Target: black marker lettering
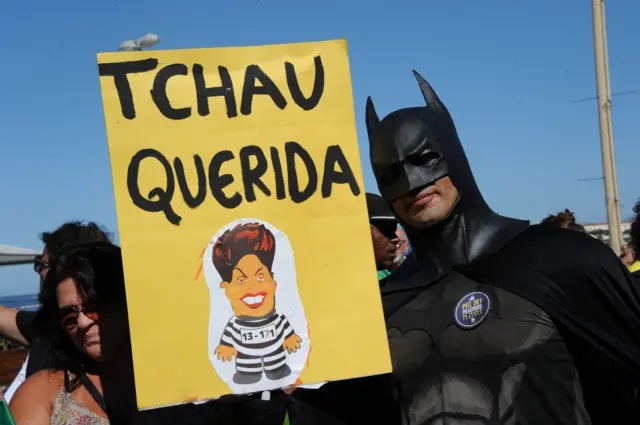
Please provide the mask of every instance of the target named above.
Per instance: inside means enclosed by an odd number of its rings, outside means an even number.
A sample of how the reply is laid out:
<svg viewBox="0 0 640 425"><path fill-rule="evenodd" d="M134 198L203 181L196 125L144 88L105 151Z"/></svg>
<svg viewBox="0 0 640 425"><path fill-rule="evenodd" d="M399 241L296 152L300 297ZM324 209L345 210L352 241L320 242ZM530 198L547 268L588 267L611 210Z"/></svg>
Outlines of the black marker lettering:
<svg viewBox="0 0 640 425"><path fill-rule="evenodd" d="M278 149L272 146L270 149L271 158L275 176L276 192L276 198L279 200L285 199L286 195L284 183L284 177Z"/></svg>
<svg viewBox="0 0 640 425"><path fill-rule="evenodd" d="M325 157L323 177L321 192L323 198L327 198L332 195L332 184L343 184L348 183L352 193L355 197L360 194L360 189L356 181L352 170L339 144L328 147ZM338 164L339 170L335 170L335 165Z"/></svg>
<svg viewBox="0 0 640 425"><path fill-rule="evenodd" d="M275 105L282 110L286 107L287 101L273 81L261 69L258 65L250 65L246 68L241 104L241 113L244 115L250 115L252 110L253 95L266 95L270 96ZM263 86L256 86L256 81L260 82Z"/></svg>
<svg viewBox="0 0 640 425"><path fill-rule="evenodd" d="M232 197L228 198L223 191L225 187L233 183L234 179L232 175L228 174L220 175L220 170L223 163L230 160L234 159L234 155L231 151L225 150L217 153L212 159L209 165L209 183L212 194L218 203L225 208L232 209L238 206L242 201L242 196L236 192Z"/></svg>
<svg viewBox="0 0 640 425"><path fill-rule="evenodd" d="M199 155L194 155L194 160L197 176L197 192L195 196L192 195L186 177L182 161L178 158L174 158L174 166L179 187L185 202L190 208L194 209L203 203L206 197L207 189L207 184L205 171L203 161Z"/></svg>
<svg viewBox="0 0 640 425"><path fill-rule="evenodd" d="M321 58L319 55L314 58L315 72L315 76L313 89L309 98L306 98L302 92L296 74L294 65L289 62L285 62L285 67L288 87L294 102L304 110L307 111L311 110L317 106L323 94L325 82L324 70Z"/></svg>
<svg viewBox="0 0 640 425"><path fill-rule="evenodd" d="M155 69L158 65L158 59L144 59L146 60L112 63L102 63L98 65L99 73L100 76L113 76L116 89L117 90L123 116L127 119L131 120L136 117L136 113L131 89L127 75L133 73L144 73Z"/></svg>
<svg viewBox="0 0 640 425"><path fill-rule="evenodd" d="M271 192L267 186L261 181L261 177L267 172L267 161L265 156L261 149L257 146L246 146L241 149L239 153L245 194L245 199L249 202L254 202L256 198L254 186L257 186L265 195L270 196ZM251 169L250 158L255 157L257 162L255 167Z"/></svg>
<svg viewBox="0 0 640 425"><path fill-rule="evenodd" d="M144 149L137 152L132 158L128 168L127 177L127 185L129 194L135 206L143 210L149 212L164 212L165 216L170 223L178 226L182 218L173 211L171 206L171 202L175 189L175 183L170 163L161 153L153 149ZM165 171L167 183L165 189L158 187L154 188L149 192L148 199L143 197L140 192L138 181L140 164L145 158L154 158L162 165ZM152 199L157 197L157 201Z"/></svg>
<svg viewBox="0 0 640 425"><path fill-rule="evenodd" d="M300 144L292 141L285 143L285 149L288 177L288 187L291 200L297 203L303 202L310 198L317 189L318 181L317 171L310 155ZM309 179L306 187L301 192L300 190L295 160L296 156L301 159L306 169Z"/></svg>
<svg viewBox="0 0 640 425"><path fill-rule="evenodd" d="M196 90L198 107L198 112L200 116L207 116L210 112L208 98L222 96L225 98L227 117L232 118L237 116L237 109L232 79L229 72L226 67L219 66L218 70L222 85L217 87L206 87L206 82L204 78L203 66L199 64L193 64L193 73Z"/></svg>
<svg viewBox="0 0 640 425"><path fill-rule="evenodd" d="M188 76L188 68L183 64L172 64L161 69L156 75L151 92L152 99L161 113L166 117L173 120L180 120L185 119L191 116L191 107L186 107L177 109L172 107L167 95L166 89L169 78L179 75Z"/></svg>

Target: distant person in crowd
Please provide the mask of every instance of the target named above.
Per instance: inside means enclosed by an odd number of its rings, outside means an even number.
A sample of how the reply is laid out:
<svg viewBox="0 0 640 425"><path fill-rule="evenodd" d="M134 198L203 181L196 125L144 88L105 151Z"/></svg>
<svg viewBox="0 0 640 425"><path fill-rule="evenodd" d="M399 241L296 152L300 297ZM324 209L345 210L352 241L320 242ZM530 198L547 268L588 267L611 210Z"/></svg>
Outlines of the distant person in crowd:
<svg viewBox="0 0 640 425"><path fill-rule="evenodd" d="M635 256L633 250L629 247L630 246L626 244L624 245L623 245L621 250L620 259L624 265L631 269L635 261Z"/></svg>
<svg viewBox="0 0 640 425"><path fill-rule="evenodd" d="M374 251L375 260L378 273L378 278L381 283L391 274L392 270L398 267L404 259L403 253L399 251L399 239L396 233L398 229L398 223L396 218L386 202L378 195L371 193L366 193L366 199Z"/></svg>
<svg viewBox="0 0 640 425"><path fill-rule="evenodd" d="M628 266L630 271L640 278L640 199L634 206L633 210L636 215L635 219L631 225L630 234L631 232L631 239L630 244L633 255L633 261Z"/></svg>
<svg viewBox="0 0 640 425"><path fill-rule="evenodd" d="M48 350L48 342L45 337L38 337L34 330L34 321L38 312L26 311L0 306L0 335L30 348L26 363L19 375L5 391L5 398L9 401L15 391L25 378L30 376L36 372L47 367L48 361L46 354ZM42 302L41 296L45 279L49 270L49 263L57 258L66 246L77 242L104 241L109 241L110 237L99 225L93 222L84 223L75 221L71 221L64 224L52 232L45 232L41 234L40 238L44 245L43 253L35 258L34 269L40 278L39 301Z"/></svg>
<svg viewBox="0 0 640 425"><path fill-rule="evenodd" d="M404 230L399 226L396 232L396 235L398 239L398 250L406 259L411 253L411 246L408 240L408 238Z"/></svg>
<svg viewBox="0 0 640 425"><path fill-rule="evenodd" d="M561 212L556 215L550 215L541 221L541 225L549 225L557 227L562 228L578 231L584 233L585 231L584 227L576 222L576 218L573 212L566 208L563 212Z"/></svg>
<svg viewBox="0 0 640 425"><path fill-rule="evenodd" d="M49 263L50 268L40 294L42 305L38 315L45 320L37 322L37 332L48 335L51 344L49 349L50 369L42 370L30 376L18 390L10 403L10 409L17 425L102 425L112 423L124 423L137 412L133 374L124 281L120 248L107 242L95 242L76 245L64 252L55 260Z"/></svg>

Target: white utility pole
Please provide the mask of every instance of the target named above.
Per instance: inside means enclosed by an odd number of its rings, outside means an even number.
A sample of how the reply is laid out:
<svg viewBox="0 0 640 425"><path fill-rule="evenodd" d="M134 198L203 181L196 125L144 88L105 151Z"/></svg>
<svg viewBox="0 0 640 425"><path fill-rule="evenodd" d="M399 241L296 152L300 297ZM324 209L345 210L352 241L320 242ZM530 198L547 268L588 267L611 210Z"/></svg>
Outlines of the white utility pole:
<svg viewBox="0 0 640 425"><path fill-rule="evenodd" d="M593 27L594 33L594 44L598 109L605 193L610 239L610 245L616 254L620 255L623 241L622 234L619 199L615 166L615 160L613 144L611 112L611 93L609 75L607 48L604 0L592 0Z"/></svg>

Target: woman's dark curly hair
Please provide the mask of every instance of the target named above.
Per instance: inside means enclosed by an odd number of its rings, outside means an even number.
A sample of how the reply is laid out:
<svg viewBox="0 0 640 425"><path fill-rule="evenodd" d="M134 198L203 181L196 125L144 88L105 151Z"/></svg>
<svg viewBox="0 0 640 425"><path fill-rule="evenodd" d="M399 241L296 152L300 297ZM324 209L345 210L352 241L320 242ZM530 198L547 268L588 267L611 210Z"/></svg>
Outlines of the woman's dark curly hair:
<svg viewBox="0 0 640 425"><path fill-rule="evenodd" d="M575 214L568 209L563 210L565 211L559 213L556 215L550 215L543 220L540 224L545 225L549 225L557 227L583 232L585 232L584 227L576 222Z"/></svg>
<svg viewBox="0 0 640 425"><path fill-rule="evenodd" d="M76 377L71 382L71 390L75 389L80 384L86 368L91 362L88 356L80 351L75 347L59 324L58 307L56 288L62 282L71 278L75 284L83 303L90 302L95 304L99 310L120 303L126 303L122 260L120 248L108 242L88 242L71 245L64 250L54 262L50 263L50 269L46 278L45 290L42 296L42 305L36 317L35 324L40 335L46 335L51 342L49 349L50 366L58 370L64 370L72 372Z"/></svg>
<svg viewBox="0 0 640 425"><path fill-rule="evenodd" d="M630 228L630 238L631 236L630 245L634 253L634 260L640 260L640 201L639 199L633 208L633 212L637 215L636 216Z"/></svg>
<svg viewBox="0 0 640 425"><path fill-rule="evenodd" d="M111 235L105 230L97 224L93 222L86 223L78 221L71 221L65 223L52 232L45 232L41 234L41 239L48 251L49 263L51 263L62 254L67 247L78 243L99 242L111 242ZM44 295L39 293L38 298L39 302L42 303L41 297ZM40 292L47 292L42 287Z"/></svg>

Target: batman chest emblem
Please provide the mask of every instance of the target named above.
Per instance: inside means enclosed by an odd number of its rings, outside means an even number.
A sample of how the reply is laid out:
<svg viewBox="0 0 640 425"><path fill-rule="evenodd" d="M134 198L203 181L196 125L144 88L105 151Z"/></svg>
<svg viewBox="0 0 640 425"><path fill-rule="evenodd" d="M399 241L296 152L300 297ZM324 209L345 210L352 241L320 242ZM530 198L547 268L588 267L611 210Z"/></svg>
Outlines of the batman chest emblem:
<svg viewBox="0 0 640 425"><path fill-rule="evenodd" d="M485 292L476 291L467 294L458 301L454 311L454 319L457 326L462 329L467 330L472 329L480 325L488 315L491 307L491 301L489 297Z"/></svg>

